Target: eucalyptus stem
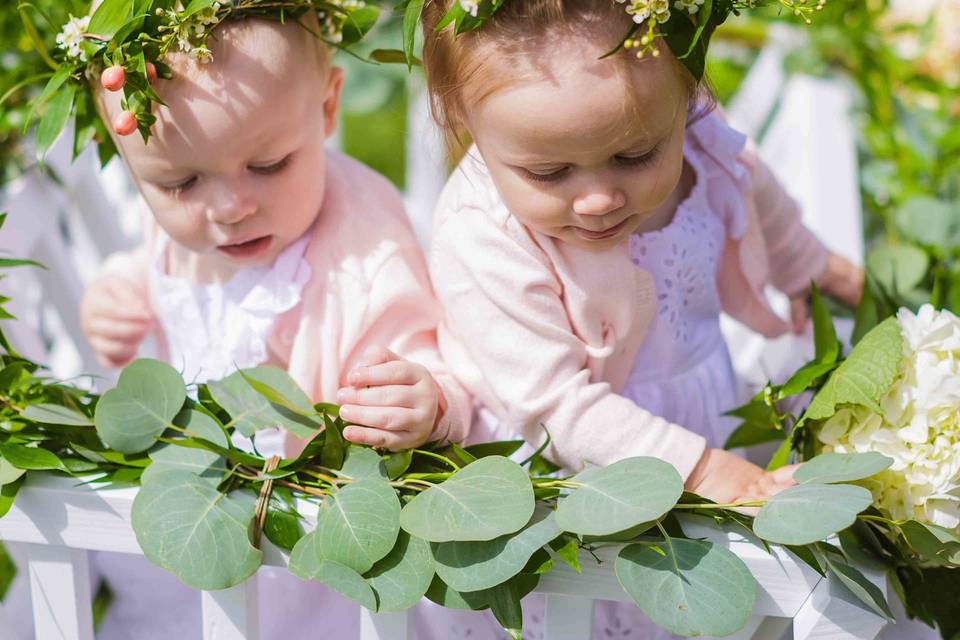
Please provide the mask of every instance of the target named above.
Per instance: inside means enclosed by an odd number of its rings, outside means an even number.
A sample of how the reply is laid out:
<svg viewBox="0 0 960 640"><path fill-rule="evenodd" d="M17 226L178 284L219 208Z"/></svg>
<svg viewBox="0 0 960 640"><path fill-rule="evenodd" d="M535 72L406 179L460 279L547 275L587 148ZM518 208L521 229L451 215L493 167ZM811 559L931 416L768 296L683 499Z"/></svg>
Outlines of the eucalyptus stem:
<svg viewBox="0 0 960 640"><path fill-rule="evenodd" d="M423 455L429 457L434 458L443 462L452 467L455 471L459 471L462 468L454 462L448 458L439 454L429 451L418 449L413 449L413 453Z"/></svg>
<svg viewBox="0 0 960 640"><path fill-rule="evenodd" d="M276 484L297 490L310 495L322 497L326 497L330 495L329 492L319 489L315 489L284 480L276 480L275 483Z"/></svg>
<svg viewBox="0 0 960 640"><path fill-rule="evenodd" d="M318 479L323 480L329 484L335 486L341 483L347 483L352 480L348 477L336 478L332 476L305 468L301 470L301 472Z"/></svg>
<svg viewBox="0 0 960 640"><path fill-rule="evenodd" d="M689 504L676 504L673 508L678 509L733 509L741 507L761 507L766 504L766 500L755 500L751 501L747 501L734 503L720 504L711 503Z"/></svg>

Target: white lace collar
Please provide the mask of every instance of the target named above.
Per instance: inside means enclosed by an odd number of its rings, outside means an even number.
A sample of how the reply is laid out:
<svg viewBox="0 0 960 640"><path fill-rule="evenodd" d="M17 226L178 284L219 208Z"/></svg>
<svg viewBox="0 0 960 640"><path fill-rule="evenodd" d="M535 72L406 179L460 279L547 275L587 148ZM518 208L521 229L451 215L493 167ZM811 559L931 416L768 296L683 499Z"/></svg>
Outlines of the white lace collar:
<svg viewBox="0 0 960 640"><path fill-rule="evenodd" d="M164 334L169 362L183 372L185 380L199 382L224 377L236 369L264 364L268 357L268 340L276 318L300 304L304 284L311 278L311 270L304 257L310 236L309 232L284 249L272 264L241 269L225 283L199 283L166 274L162 269L163 259L170 240L165 234L161 235L151 274L151 287L155 312Z"/></svg>

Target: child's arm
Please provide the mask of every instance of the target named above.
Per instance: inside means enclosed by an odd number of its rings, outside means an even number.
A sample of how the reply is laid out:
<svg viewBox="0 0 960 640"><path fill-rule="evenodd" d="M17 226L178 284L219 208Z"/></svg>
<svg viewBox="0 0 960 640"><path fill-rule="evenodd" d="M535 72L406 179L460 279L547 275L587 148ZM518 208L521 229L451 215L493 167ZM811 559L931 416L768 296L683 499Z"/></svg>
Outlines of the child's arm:
<svg viewBox="0 0 960 640"><path fill-rule="evenodd" d="M704 438L647 412L603 382L593 382L588 367L588 347L572 330L562 299L564 291L549 267L534 255L535 248L522 246L504 229L489 221L481 211L461 209L443 220L434 231L430 271L446 317L439 332L442 355L459 378L505 424L532 444L544 441L546 427L552 439L546 456L564 467L578 471L586 463L606 465L630 456L649 455L669 461L687 478L705 452Z"/></svg>
<svg viewBox="0 0 960 640"><path fill-rule="evenodd" d="M351 349L353 361L347 364L344 384L338 394L342 418L362 426L352 426L344 431L345 438L354 442L392 449L414 448L428 441L463 441L469 430L472 406L468 395L448 372L439 355L436 338L439 308L432 291L422 253L410 234L409 238L398 238L400 242L381 263L371 278L363 327ZM395 235L405 234L405 229L395 229Z"/></svg>
<svg viewBox="0 0 960 640"><path fill-rule="evenodd" d="M772 284L791 297L791 313L796 328L801 329L806 319L807 308L806 300L811 280L825 293L852 308L859 303L864 277L863 270L842 256L828 251L809 229L803 226L800 206L786 191L764 162L752 152L748 151L753 169L752 179L756 206L762 232L767 248Z"/></svg>
<svg viewBox="0 0 960 640"><path fill-rule="evenodd" d="M81 302L80 315L81 325L84 335L100 363L107 367L122 367L136 357L140 345L153 328L154 320L150 306L147 282L150 250L146 243L132 251L116 253L108 257L101 270L85 291Z"/></svg>

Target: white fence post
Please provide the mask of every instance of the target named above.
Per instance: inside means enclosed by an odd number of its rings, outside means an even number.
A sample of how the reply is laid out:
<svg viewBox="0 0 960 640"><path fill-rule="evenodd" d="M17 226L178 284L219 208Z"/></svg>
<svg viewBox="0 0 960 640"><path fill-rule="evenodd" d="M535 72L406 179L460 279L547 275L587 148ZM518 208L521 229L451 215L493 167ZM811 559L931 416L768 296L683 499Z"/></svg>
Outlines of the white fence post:
<svg viewBox="0 0 960 640"><path fill-rule="evenodd" d="M92 604L87 551L60 546L32 544L26 545L35 634L38 640L93 640Z"/></svg>
<svg viewBox="0 0 960 640"><path fill-rule="evenodd" d="M402 612L380 613L373 613L362 607L360 613L360 640L413 640L411 629L412 610Z"/></svg>
<svg viewBox="0 0 960 640"><path fill-rule="evenodd" d="M258 592L256 575L245 582L229 589L201 592L201 608L202 612L203 640L259 640Z"/></svg>
<svg viewBox="0 0 960 640"><path fill-rule="evenodd" d="M852 637L867 638L875 638L887 623L884 619L870 611L831 574L818 584L793 620L794 640L848 638ZM886 580L883 572L861 568L865 576L878 586L885 596L887 592Z"/></svg>
<svg viewBox="0 0 960 640"><path fill-rule="evenodd" d="M582 640L591 637L593 621L593 609L594 601L588 598L567 596L558 594L548 594L546 598L544 620L545 640Z"/></svg>

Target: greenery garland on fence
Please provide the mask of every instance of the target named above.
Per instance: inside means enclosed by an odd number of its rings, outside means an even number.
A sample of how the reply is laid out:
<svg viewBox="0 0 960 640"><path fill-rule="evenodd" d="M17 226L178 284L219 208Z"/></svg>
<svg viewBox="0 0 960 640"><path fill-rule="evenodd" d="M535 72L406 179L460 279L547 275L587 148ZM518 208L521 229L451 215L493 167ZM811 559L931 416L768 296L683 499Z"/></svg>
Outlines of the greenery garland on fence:
<svg viewBox="0 0 960 640"><path fill-rule="evenodd" d="M188 387L176 370L156 360L138 360L124 370L116 387L99 396L44 377L41 367L19 355L0 332L0 514L7 513L26 478L35 474L65 474L99 486L140 484L132 513L133 528L145 556L197 589L223 589L247 580L261 564L261 535L289 554L289 570L300 578L317 580L374 611L402 611L424 596L450 608L490 609L514 639L521 635L520 600L558 560L579 568L579 551L610 544L623 545L613 566L624 590L655 623L679 635L729 635L744 625L751 613L757 584L741 560L728 549L684 535L680 513L731 526L770 544L783 545L820 573L831 573L878 615L891 617L881 592L854 567L864 554L852 541L866 529L902 533L911 544L911 558L950 564L960 559L960 541L955 537L939 546L912 544L922 532L889 520L871 505L871 492L856 484L887 468L892 460L878 454L823 454L804 464L796 475L799 484L766 501L719 505L683 491L681 478L670 465L654 458L629 458L607 467L591 467L572 477L559 477L539 454L520 464L509 459L522 442L494 442L463 448L453 445L389 453L345 443L336 405L313 404L282 369L263 367L239 371L222 380ZM258 431L278 426L301 437L321 431L295 459L268 458L234 447L234 433L255 439ZM300 508L311 503L317 507L316 529L305 533ZM815 384L810 371L795 385L797 389ZM759 506L755 519L734 509ZM34 264L3 258L0 267ZM653 592L647 587L655 582L670 587ZM851 401L841 392L832 396L837 403ZM825 540L838 533L840 546ZM839 359L839 348L826 351ZM848 362L859 362L856 350Z"/></svg>

